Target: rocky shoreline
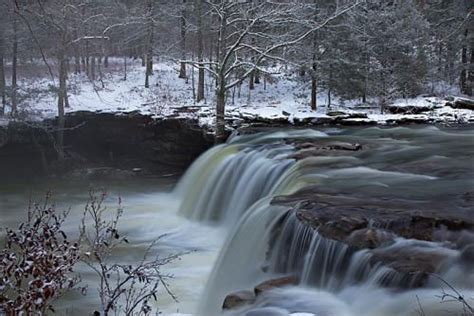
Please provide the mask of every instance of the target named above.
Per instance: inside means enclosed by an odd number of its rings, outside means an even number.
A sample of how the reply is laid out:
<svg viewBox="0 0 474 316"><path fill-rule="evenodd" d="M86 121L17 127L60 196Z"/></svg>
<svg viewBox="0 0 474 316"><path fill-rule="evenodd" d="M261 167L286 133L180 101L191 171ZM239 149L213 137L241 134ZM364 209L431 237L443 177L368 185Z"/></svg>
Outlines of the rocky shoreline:
<svg viewBox="0 0 474 316"><path fill-rule="evenodd" d="M65 158L62 162L57 160L55 137L57 132L55 120L47 120L40 122L18 122L12 121L7 125L0 128L0 173L6 177L27 177L33 175L66 175L70 177L83 177L98 178L102 177L125 178L129 176L177 173L182 173L196 157L213 145L213 137L194 120L186 119L165 119L155 120L148 116L134 112L128 113L99 113L83 111L67 114L64 135Z"/></svg>
<svg viewBox="0 0 474 316"><path fill-rule="evenodd" d="M67 113L66 118L66 126L64 130L66 161L56 161L55 137L57 132L55 119L48 119L34 122L13 120L0 126L0 173L12 177L19 175L40 174L66 174L82 177L116 177L120 178L142 174L160 174L172 172L182 173L191 163L198 156L213 145L213 131L211 126L202 123L196 114L198 109L184 107L179 109L179 113L165 118L142 114L137 111L109 113L82 111ZM432 117L429 113L434 107L414 106L390 106L385 110L397 116L380 122L368 118L367 113L350 111L345 112L337 111L329 112L323 117L312 117L290 120L283 112L283 117L267 117L227 114L228 133L250 134L274 128L300 128L350 126L392 126L418 124L470 124L470 121L458 122L455 117L449 120ZM472 111L472 100L456 98L448 101L445 106Z"/></svg>

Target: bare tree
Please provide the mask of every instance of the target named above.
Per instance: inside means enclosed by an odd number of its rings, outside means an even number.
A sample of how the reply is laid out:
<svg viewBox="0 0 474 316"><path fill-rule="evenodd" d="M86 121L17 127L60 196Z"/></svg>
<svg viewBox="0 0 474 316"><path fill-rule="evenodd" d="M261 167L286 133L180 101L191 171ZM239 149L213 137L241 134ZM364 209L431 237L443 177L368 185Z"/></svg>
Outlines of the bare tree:
<svg viewBox="0 0 474 316"><path fill-rule="evenodd" d="M218 32L217 49L217 61L197 62L189 61L196 66L203 66L216 80L215 96L216 100L216 142L221 142L226 138L225 125L225 108L227 92L247 78L256 70L262 73L269 73L261 64L265 61L287 62L283 54L285 48L297 44L334 19L350 10L360 3L357 1L335 11L330 17L320 21L315 21L312 16L308 16L308 8L312 9L312 4L308 4L304 1L271 2L267 1L256 2L221 0L205 1L217 18L216 28Z"/></svg>

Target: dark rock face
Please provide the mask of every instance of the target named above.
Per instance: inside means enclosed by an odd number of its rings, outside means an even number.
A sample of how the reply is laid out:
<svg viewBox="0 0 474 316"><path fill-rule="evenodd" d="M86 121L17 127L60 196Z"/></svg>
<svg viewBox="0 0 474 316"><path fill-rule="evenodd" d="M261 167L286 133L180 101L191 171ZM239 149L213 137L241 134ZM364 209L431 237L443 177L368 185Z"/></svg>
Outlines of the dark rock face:
<svg viewBox="0 0 474 316"><path fill-rule="evenodd" d="M461 98L453 98L455 99L451 102L448 102L446 105L456 109L463 109L474 110L474 101L473 99Z"/></svg>
<svg viewBox="0 0 474 316"><path fill-rule="evenodd" d="M474 229L474 217L469 213L454 210L446 212L445 206L439 203L435 205L428 202L413 204L405 200L388 201L359 195L348 192L333 193L328 191L324 194L323 189L309 187L291 196L275 198L272 203L276 204L293 205L299 204L296 214L300 221L314 228L319 228L319 231L324 237L340 241L348 242L350 235L358 230L369 228L369 223L375 227L384 227L386 231L401 237L421 240L432 241L436 230L445 227L452 231L470 230Z"/></svg>
<svg viewBox="0 0 474 316"><path fill-rule="evenodd" d="M419 106L415 105L401 106L396 106L390 105L385 107L386 111L392 114L419 114L433 110L433 108L429 106Z"/></svg>
<svg viewBox="0 0 474 316"><path fill-rule="evenodd" d="M101 167L109 167L117 169L132 170L136 168L142 168L154 172L161 169L184 170L199 155L213 145L213 139L200 128L196 121L181 119L155 120L150 117L134 113L108 113L77 112L66 115L66 129L64 133L66 160L58 165L56 161L56 152L54 146L54 130L55 120L35 125L20 123L11 124L6 128L0 129L0 173L16 175L22 172L26 175L42 173L63 172L78 168Z"/></svg>
<svg viewBox="0 0 474 316"><path fill-rule="evenodd" d="M471 212L467 212L461 208L456 208L451 205L450 211L446 212L450 204L403 200L392 200L368 197L352 192L332 192L328 189L311 187L302 190L290 196L275 198L271 203L293 207L297 219L306 226L316 229L322 237L348 246L352 253L358 250L369 249L371 254L370 263L372 267L381 264L399 273L401 280L397 283L402 287L416 287L423 286L431 273L436 272L446 258L446 252L439 250L427 250L422 247L392 247L397 236L412 240L427 241L439 241L439 234L444 234L443 240L450 240L453 248L467 244L459 257L461 261L467 263L473 262L474 258L471 242L461 242L466 239L466 233L474 230L474 217Z"/></svg>

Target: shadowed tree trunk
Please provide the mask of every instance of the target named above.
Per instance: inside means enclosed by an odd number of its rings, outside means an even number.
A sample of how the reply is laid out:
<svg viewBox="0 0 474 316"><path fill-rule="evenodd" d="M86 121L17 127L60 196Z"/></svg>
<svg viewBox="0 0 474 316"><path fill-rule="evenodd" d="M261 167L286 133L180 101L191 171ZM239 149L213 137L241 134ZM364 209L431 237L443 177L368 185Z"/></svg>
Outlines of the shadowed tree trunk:
<svg viewBox="0 0 474 316"><path fill-rule="evenodd" d="M186 60L186 26L186 0L183 0L183 1L180 20L181 20L181 42L180 40L181 48L181 56L182 60ZM179 78L183 78L181 79L187 78L186 71L186 64L185 62L181 62L180 69Z"/></svg>
<svg viewBox="0 0 474 316"><path fill-rule="evenodd" d="M12 74L11 83L12 81L11 88L12 92L11 93L11 115L14 116L17 114L17 74L18 52L18 45L17 22L17 18L14 14L13 21L13 36L12 59Z"/></svg>
<svg viewBox="0 0 474 316"><path fill-rule="evenodd" d="M314 53L313 56L312 64L311 79L311 100L310 102L311 106L311 110L316 111L317 109L317 68L316 53ZM314 45L314 49L316 49L316 44L315 42ZM316 42L316 38L313 40Z"/></svg>
<svg viewBox="0 0 474 316"><path fill-rule="evenodd" d="M226 91L226 77L225 79L226 66L225 62L217 68L218 75L216 79L216 126L215 143L222 143L226 140L225 129L225 113ZM224 61L224 57L226 47L227 25L227 17L225 13L220 17L220 27L219 31L217 44L218 48L217 53L217 61Z"/></svg>
<svg viewBox="0 0 474 316"><path fill-rule="evenodd" d="M0 24L0 92L1 102L0 115L4 115L6 104L6 85L5 74L4 61L5 47L5 43L3 31L3 25Z"/></svg>
<svg viewBox="0 0 474 316"><path fill-rule="evenodd" d="M468 84L467 93L470 97L471 96L473 95L474 77L474 46L472 42L471 44L471 51L470 62L468 78Z"/></svg>
<svg viewBox="0 0 474 316"><path fill-rule="evenodd" d="M91 57L90 68L90 79L93 81L95 81L96 77L96 72L95 74L96 66L96 60L95 56L93 56Z"/></svg>
<svg viewBox="0 0 474 316"><path fill-rule="evenodd" d="M58 113L57 136L56 142L58 147L56 148L59 160L64 159L64 141L65 113L65 109L67 94L67 90L66 83L67 79L66 60L67 40L66 36L68 36L64 30L61 36L61 45L58 52L59 72L59 78L58 101Z"/></svg>
<svg viewBox="0 0 474 316"><path fill-rule="evenodd" d="M260 82L260 72L257 70L255 70L254 75L254 83L256 84L260 84L261 80Z"/></svg>
<svg viewBox="0 0 474 316"><path fill-rule="evenodd" d="M466 29L464 33L465 38L463 42L462 50L461 55L462 68L460 76L460 88L462 93L467 94L468 94L468 64L467 49L468 33L468 29Z"/></svg>
<svg viewBox="0 0 474 316"><path fill-rule="evenodd" d="M226 138L225 129L225 102L226 92L224 88L221 89L223 82L219 84L216 93L216 129L215 142L218 144L224 142Z"/></svg>
<svg viewBox="0 0 474 316"><path fill-rule="evenodd" d="M197 52L198 62L202 63L204 59L203 58L204 51L203 42L203 32L202 9L202 0L196 0L197 27L197 32L198 50ZM205 82L204 84L205 78L204 68L200 63L199 67L198 79L197 96L197 102L203 101L204 97L204 88Z"/></svg>
<svg viewBox="0 0 474 316"><path fill-rule="evenodd" d="M149 78L153 73L153 48L154 28L153 13L154 9L153 0L147 0L147 20L148 34L146 54L146 63L145 84L145 88L149 88L150 84L149 83Z"/></svg>

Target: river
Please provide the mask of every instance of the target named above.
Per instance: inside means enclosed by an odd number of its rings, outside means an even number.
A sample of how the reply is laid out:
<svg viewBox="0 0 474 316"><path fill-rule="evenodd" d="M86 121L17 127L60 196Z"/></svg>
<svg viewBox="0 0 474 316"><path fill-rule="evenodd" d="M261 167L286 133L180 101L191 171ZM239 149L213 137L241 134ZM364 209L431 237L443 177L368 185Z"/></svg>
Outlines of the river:
<svg viewBox="0 0 474 316"><path fill-rule="evenodd" d="M341 253L338 246L325 246L314 231L294 227L289 218L284 219L291 235L283 238L294 238L291 249L281 250L276 240L270 259L266 254L276 225L280 225L288 209L270 204L273 196L292 194L307 187L319 187L336 192L350 192L385 201L409 200L424 201L448 211L453 208L468 215L474 214L471 206L461 201L460 196L474 192L474 130L470 128L444 128L428 127L360 128L282 131L252 135L232 137L227 144L213 148L201 156L181 179L166 177L117 181L92 181L33 179L29 181L1 181L0 186L0 226L14 227L25 218L29 201L40 201L50 189L57 209L72 209L64 229L71 235L76 233L89 190L104 188L108 193L106 204L112 210L117 207L120 196L125 211L119 227L130 243L119 248L115 254L117 262L133 263L154 239L165 233L154 250L158 254L184 253L180 259L164 267L163 272L172 274L171 289L178 298L178 303L162 292L154 306L166 315L175 313L186 314L217 315L226 295L233 291L251 288L260 281L289 272L297 273L302 279L298 285L272 291L257 300L253 305L235 313L242 315L287 315L298 312L326 315L417 315L421 305L426 315L443 315L448 311L462 311L458 302L439 303L440 285L431 279L423 288L393 291L372 280L379 271L369 270L364 280L347 282L349 276L331 268L340 263L331 259ZM454 268L438 271L468 297L474 297L474 270L458 270L456 261L463 250L439 239L420 246L441 251ZM97 309L97 279L84 264L75 269L89 288L86 297L75 292L58 302L60 313L71 315L85 315ZM286 255L303 261L282 270L279 263ZM332 149L317 156L306 147L308 142L323 144L316 151ZM414 247L411 240L397 239L391 247ZM309 249L303 248L298 240L300 232L309 238ZM363 149L346 148L359 143ZM296 157L297 152L305 157Z"/></svg>

